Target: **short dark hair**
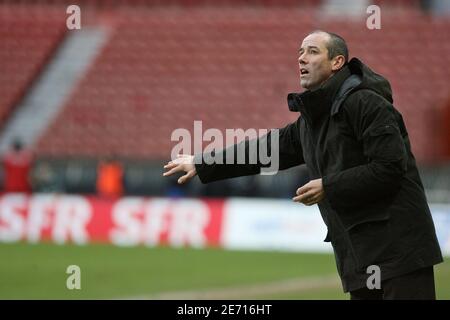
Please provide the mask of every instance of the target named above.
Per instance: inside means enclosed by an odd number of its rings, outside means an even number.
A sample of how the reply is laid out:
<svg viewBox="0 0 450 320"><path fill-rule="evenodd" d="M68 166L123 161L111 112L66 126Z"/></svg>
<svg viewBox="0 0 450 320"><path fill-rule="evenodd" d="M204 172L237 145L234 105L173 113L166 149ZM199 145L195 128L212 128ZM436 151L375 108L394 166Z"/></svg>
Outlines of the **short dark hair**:
<svg viewBox="0 0 450 320"><path fill-rule="evenodd" d="M12 142L12 147L15 151L19 151L23 149L23 144L21 139L17 138L15 138Z"/></svg>
<svg viewBox="0 0 450 320"><path fill-rule="evenodd" d="M347 63L349 58L348 48L345 39L337 34L321 30L316 30L312 32L309 34L319 33L323 33L328 34L330 38L326 45L328 52L328 56L330 60L332 59L338 55L343 55L345 59L345 63Z"/></svg>

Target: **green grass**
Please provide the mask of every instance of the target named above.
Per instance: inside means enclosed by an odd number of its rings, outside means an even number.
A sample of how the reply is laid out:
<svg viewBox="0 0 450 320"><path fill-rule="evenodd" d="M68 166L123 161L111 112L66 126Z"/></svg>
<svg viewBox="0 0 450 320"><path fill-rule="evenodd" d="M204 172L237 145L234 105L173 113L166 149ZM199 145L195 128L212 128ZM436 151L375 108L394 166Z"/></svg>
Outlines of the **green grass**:
<svg viewBox="0 0 450 320"><path fill-rule="evenodd" d="M84 246L44 244L0 244L0 299L99 299L122 298L155 294L163 292L239 286L262 283L286 279L304 277L317 277L335 275L336 270L333 256L328 254L307 254L301 253L229 251L214 249L197 250L193 249L153 248L142 247L122 248L109 245L94 245ZM254 297L260 299L349 299L340 286L285 293ZM439 299L450 299L450 260L436 267L436 278ZM66 267L72 264L78 265L81 269L81 290L67 290L66 285Z"/></svg>

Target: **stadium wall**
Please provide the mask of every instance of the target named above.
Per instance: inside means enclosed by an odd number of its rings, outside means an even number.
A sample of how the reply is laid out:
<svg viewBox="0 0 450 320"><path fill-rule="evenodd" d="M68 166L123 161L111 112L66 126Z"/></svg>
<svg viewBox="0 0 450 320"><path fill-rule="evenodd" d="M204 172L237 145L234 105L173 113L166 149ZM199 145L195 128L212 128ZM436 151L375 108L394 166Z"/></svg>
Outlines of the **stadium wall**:
<svg viewBox="0 0 450 320"><path fill-rule="evenodd" d="M161 246L202 248L209 247L244 250L275 250L301 252L332 252L331 244L323 242L326 234L326 229L317 207L305 207L287 200L270 200L237 198L217 199L125 197L117 199L110 199L90 196L59 194L35 194L31 195L12 193L0 196L0 242L53 242L59 244L71 243L82 245L93 243L109 243L119 246ZM443 253L450 257L450 205L432 204L430 206Z"/></svg>

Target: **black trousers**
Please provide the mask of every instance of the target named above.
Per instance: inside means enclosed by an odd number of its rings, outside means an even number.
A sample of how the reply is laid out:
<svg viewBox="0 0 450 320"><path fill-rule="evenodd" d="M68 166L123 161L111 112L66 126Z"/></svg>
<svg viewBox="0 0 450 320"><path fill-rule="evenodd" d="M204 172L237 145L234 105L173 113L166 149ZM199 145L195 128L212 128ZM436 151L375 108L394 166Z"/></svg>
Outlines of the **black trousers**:
<svg viewBox="0 0 450 320"><path fill-rule="evenodd" d="M381 282L381 289L369 289L366 287L350 292L350 299L353 300L436 300L435 290L434 273L433 266L421 269L420 269L413 272L390 279Z"/></svg>

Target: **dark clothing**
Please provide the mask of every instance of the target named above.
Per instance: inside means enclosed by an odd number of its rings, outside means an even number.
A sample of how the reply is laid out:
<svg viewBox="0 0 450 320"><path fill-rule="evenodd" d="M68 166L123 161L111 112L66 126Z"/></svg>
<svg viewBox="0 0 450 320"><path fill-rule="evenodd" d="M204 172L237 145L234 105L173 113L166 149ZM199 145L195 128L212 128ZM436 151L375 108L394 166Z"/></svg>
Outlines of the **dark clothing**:
<svg viewBox="0 0 450 320"><path fill-rule="evenodd" d="M424 268L420 269L407 274L386 280L381 283L381 288L371 290L366 287L350 292L350 299L353 300L436 300L434 274L433 266Z"/></svg>
<svg viewBox="0 0 450 320"><path fill-rule="evenodd" d="M288 95L288 104L291 111L301 113L297 121L279 130L279 169L283 169L306 163L311 179L322 178L326 198L318 204L323 219L329 231L324 241L331 241L335 255L337 267L345 292L365 287L368 276L366 272L367 267L374 264L380 267L382 281L439 263L443 261L430 212L410 144L408 135L400 113L394 108L390 85L386 79L376 74L355 57L349 63L317 89ZM264 166L260 163L246 164L195 164L197 172L202 183L228 178L259 173ZM250 142L246 141L214 154L203 154L203 159L223 157L233 148L235 157L238 148L245 146L248 161L250 157ZM272 132L257 140L258 146L265 144L270 148ZM202 155L197 155L195 159L197 163Z"/></svg>

